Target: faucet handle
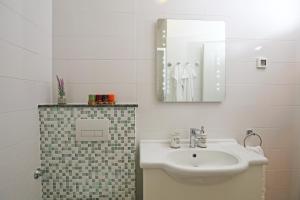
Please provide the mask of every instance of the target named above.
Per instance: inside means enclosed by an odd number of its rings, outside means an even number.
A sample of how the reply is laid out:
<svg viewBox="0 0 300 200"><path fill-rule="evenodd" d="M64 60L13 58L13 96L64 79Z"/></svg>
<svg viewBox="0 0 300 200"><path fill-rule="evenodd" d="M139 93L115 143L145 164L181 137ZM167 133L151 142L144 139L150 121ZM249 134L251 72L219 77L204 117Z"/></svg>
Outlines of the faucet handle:
<svg viewBox="0 0 300 200"><path fill-rule="evenodd" d="M196 134L199 140L206 142L207 136L206 132L205 134L204 126L201 126L201 129L198 129L197 134Z"/></svg>
<svg viewBox="0 0 300 200"><path fill-rule="evenodd" d="M198 129L195 128L190 128L190 146L189 144L190 148L195 148L197 145L197 140L196 142L197 138L196 130Z"/></svg>
<svg viewBox="0 0 300 200"><path fill-rule="evenodd" d="M201 134L205 134L204 126L201 126L200 133Z"/></svg>
<svg viewBox="0 0 300 200"><path fill-rule="evenodd" d="M201 126L200 132L198 140L198 146L202 148L207 148L207 143L206 145L207 141L207 134L205 133L204 126Z"/></svg>
<svg viewBox="0 0 300 200"><path fill-rule="evenodd" d="M198 130L200 129L194 128L190 128L190 134L191 134L195 135L197 131Z"/></svg>

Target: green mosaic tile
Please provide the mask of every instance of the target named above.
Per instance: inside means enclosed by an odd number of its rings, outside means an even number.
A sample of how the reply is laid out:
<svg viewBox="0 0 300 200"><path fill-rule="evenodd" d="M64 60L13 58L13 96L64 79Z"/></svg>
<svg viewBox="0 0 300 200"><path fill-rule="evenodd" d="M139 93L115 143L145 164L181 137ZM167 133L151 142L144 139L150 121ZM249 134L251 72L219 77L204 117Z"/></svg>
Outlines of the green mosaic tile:
<svg viewBox="0 0 300 200"><path fill-rule="evenodd" d="M79 199L96 200L135 200L135 168L136 170L135 161L136 148L135 139L135 107L130 107L39 107L40 125L40 132L41 164L43 170L45 170L45 175L42 179L42 196L43 200L75 200ZM79 142L75 141L75 120L78 119L101 119L106 118L110 120L110 129L109 127L110 138L108 142Z"/></svg>

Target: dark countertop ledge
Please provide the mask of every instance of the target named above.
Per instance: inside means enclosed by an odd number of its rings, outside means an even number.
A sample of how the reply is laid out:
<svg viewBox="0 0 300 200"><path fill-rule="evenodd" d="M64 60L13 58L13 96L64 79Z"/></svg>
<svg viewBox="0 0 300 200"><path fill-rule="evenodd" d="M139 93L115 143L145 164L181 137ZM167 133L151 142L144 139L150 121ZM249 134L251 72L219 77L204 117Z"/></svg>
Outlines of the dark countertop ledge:
<svg viewBox="0 0 300 200"><path fill-rule="evenodd" d="M111 104L96 105L94 106L86 104L67 104L63 105L53 104L42 104L38 105L38 108L56 107L60 108L61 106L61 108L66 107L92 107L90 108L99 107L138 107L138 104L119 104L109 105Z"/></svg>

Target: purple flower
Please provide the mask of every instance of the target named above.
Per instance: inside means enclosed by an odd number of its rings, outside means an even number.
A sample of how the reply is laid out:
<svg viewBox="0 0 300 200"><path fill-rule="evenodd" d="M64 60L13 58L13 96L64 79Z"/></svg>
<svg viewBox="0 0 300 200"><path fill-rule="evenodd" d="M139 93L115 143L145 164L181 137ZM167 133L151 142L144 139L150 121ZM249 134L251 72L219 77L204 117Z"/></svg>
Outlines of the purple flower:
<svg viewBox="0 0 300 200"><path fill-rule="evenodd" d="M61 80L57 74L56 76L58 84L58 92L59 96L64 96L65 94L64 85L64 81L61 77Z"/></svg>

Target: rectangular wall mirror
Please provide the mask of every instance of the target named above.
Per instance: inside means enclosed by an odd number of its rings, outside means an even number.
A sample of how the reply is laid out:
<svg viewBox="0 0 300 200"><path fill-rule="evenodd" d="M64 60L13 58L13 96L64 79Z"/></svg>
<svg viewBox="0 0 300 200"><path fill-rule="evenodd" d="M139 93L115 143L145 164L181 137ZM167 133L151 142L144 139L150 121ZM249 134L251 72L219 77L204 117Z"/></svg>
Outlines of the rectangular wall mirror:
<svg viewBox="0 0 300 200"><path fill-rule="evenodd" d="M157 88L159 99L165 102L220 102L224 100L225 96L225 23L221 21L182 20L166 19L159 19L157 23L156 44Z"/></svg>

